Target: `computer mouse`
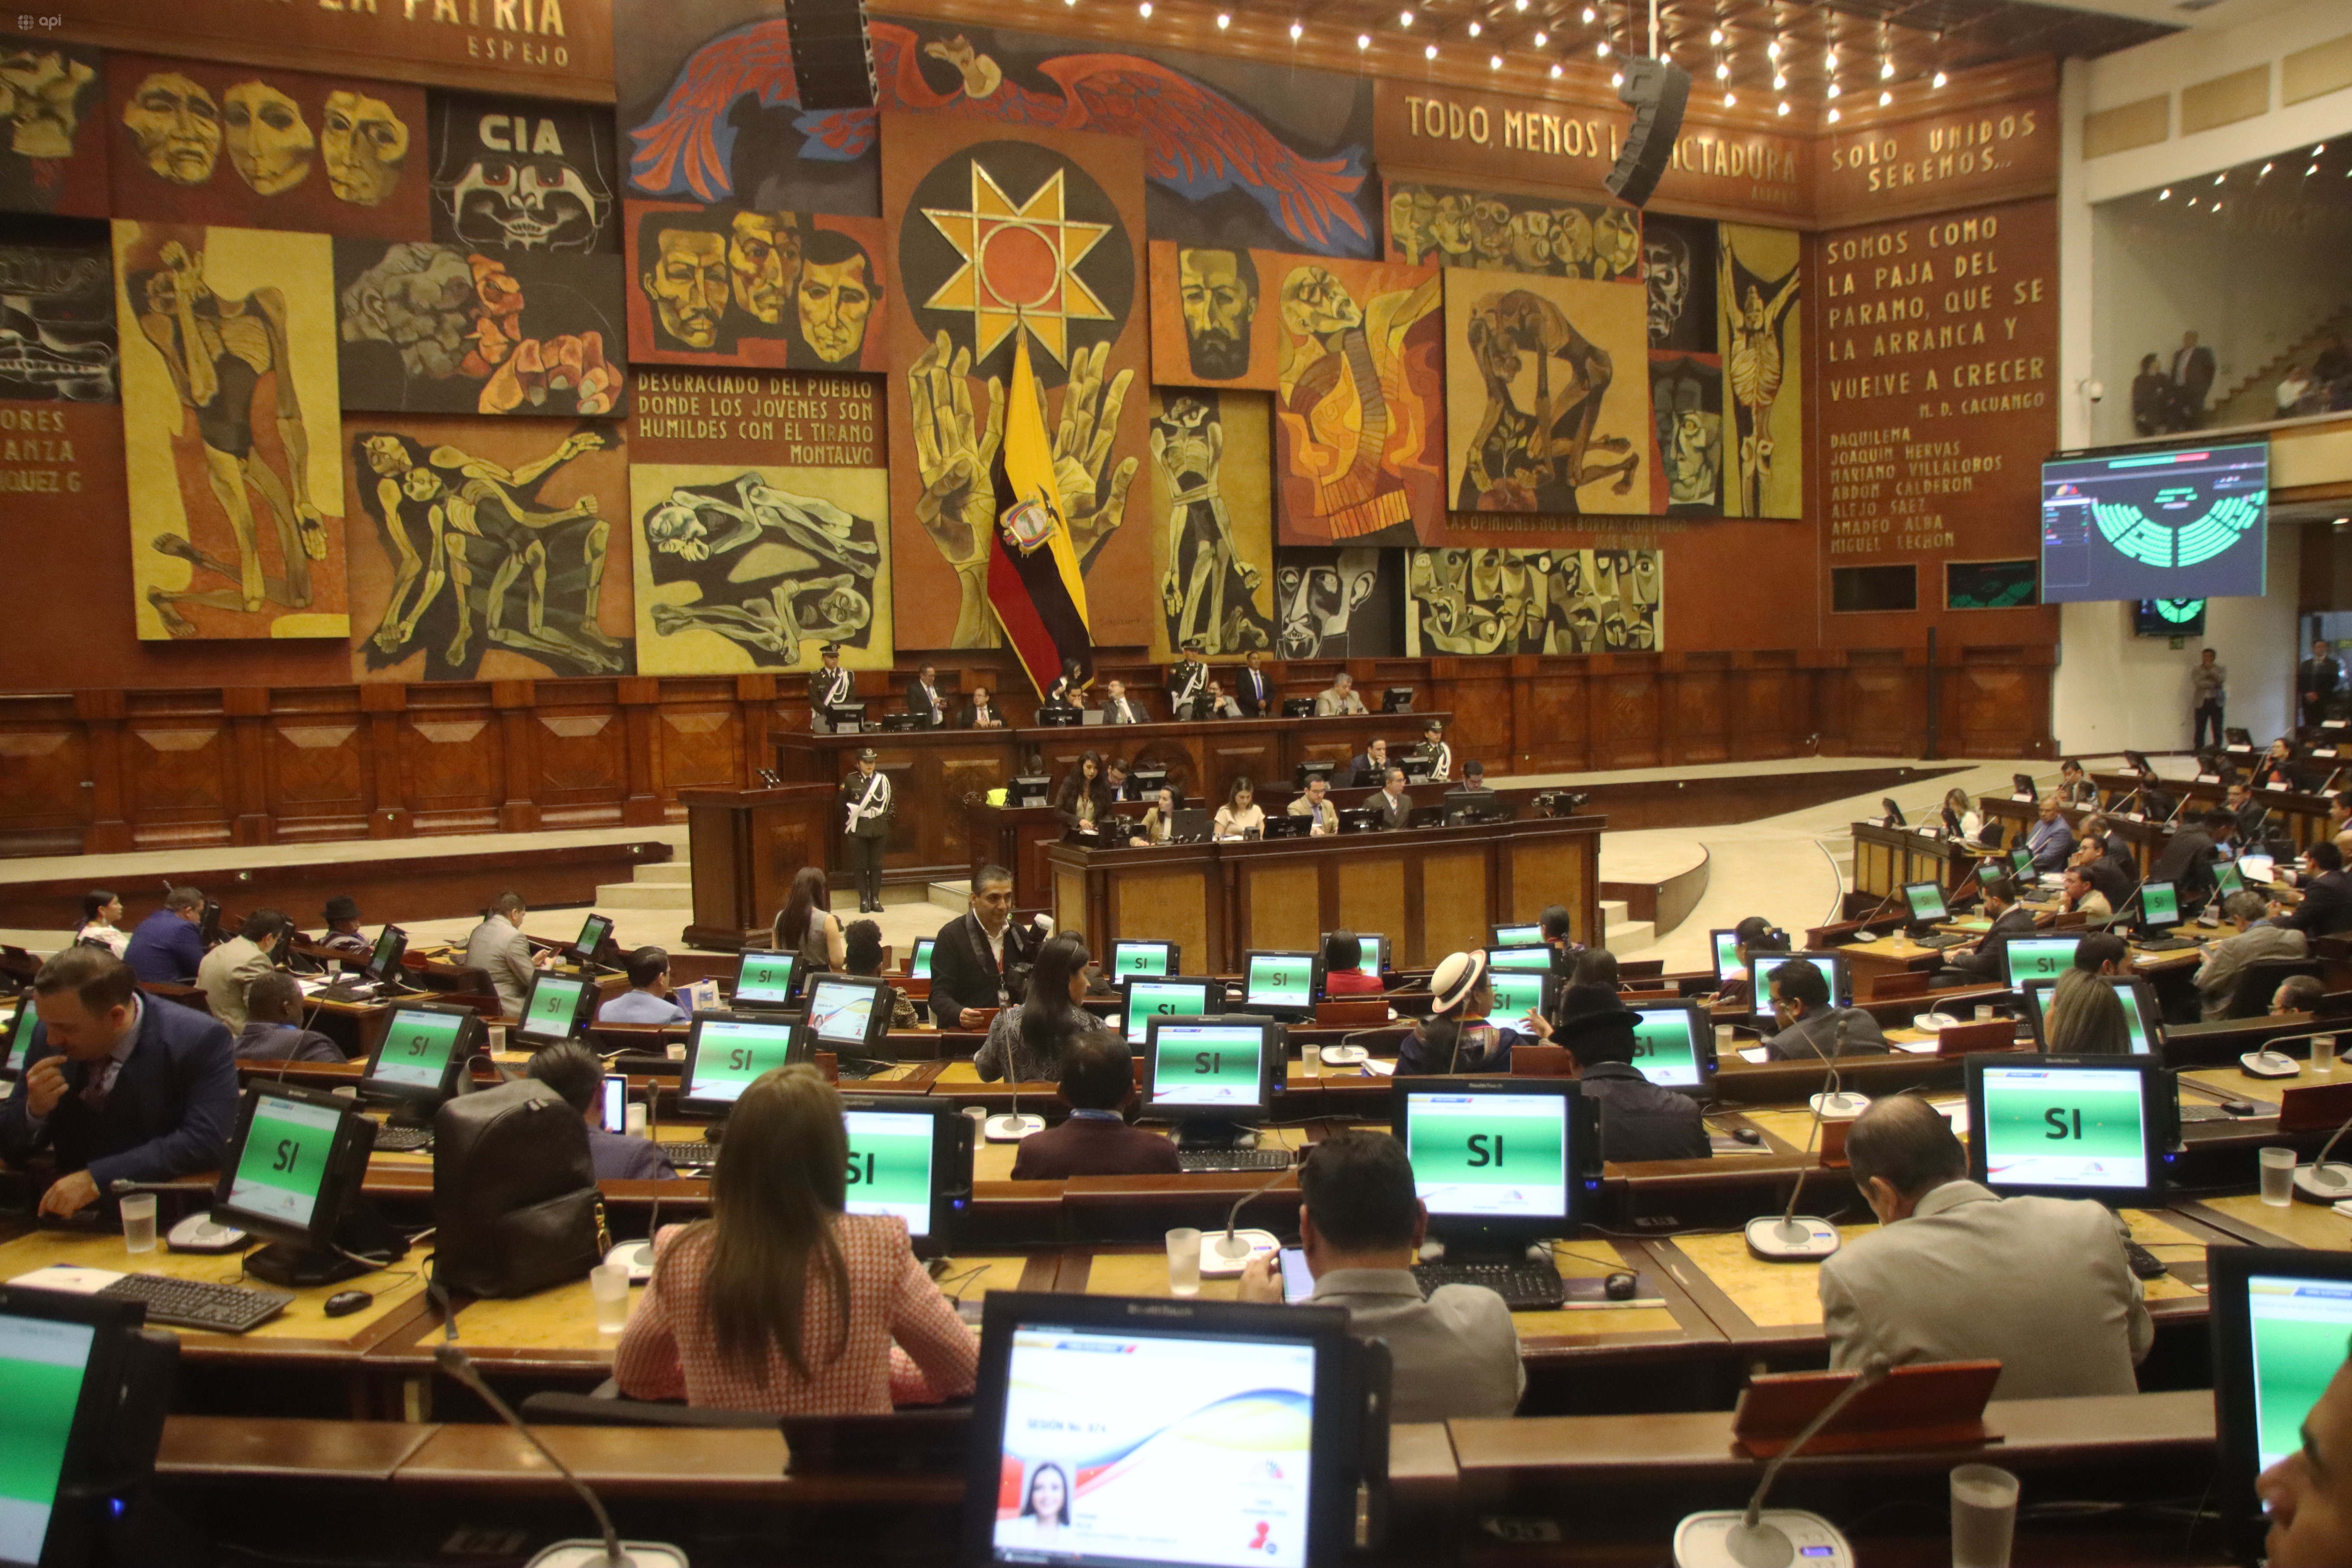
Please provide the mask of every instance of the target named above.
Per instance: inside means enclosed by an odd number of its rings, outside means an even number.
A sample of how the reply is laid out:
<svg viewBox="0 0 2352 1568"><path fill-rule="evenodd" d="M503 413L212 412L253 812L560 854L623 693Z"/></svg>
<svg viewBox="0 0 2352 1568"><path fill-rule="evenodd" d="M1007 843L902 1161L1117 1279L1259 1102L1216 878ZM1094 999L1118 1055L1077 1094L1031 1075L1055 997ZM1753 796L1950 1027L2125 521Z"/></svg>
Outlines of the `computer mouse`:
<svg viewBox="0 0 2352 1568"><path fill-rule="evenodd" d="M1635 1298L1637 1291L1637 1279L1633 1273L1620 1271L1612 1273L1605 1278L1603 1289L1606 1299L1616 1301L1631 1300Z"/></svg>
<svg viewBox="0 0 2352 1568"><path fill-rule="evenodd" d="M329 1318L338 1318L352 1314L372 1304L374 1299L371 1291L354 1289L338 1292L328 1299L323 1305L322 1310Z"/></svg>
<svg viewBox="0 0 2352 1568"><path fill-rule="evenodd" d="M1732 1130L1732 1138L1740 1142L1752 1145L1761 1145L1762 1136L1758 1129L1748 1126L1741 1126Z"/></svg>

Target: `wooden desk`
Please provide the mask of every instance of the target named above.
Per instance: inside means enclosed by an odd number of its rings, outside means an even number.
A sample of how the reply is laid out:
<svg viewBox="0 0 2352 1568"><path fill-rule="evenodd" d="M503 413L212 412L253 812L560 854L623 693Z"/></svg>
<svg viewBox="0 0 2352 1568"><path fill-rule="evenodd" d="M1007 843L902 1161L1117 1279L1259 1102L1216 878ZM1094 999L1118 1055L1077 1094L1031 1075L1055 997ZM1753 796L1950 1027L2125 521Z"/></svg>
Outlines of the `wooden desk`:
<svg viewBox="0 0 2352 1568"><path fill-rule="evenodd" d="M1968 847L1910 828L1895 829L1864 821L1853 824L1854 845L1853 892L1877 899L1899 894L1903 884L1933 880L1949 893L1957 889L1976 864L1977 857Z"/></svg>
<svg viewBox="0 0 2352 1568"><path fill-rule="evenodd" d="M1082 931L1098 950L1125 935L1181 942L1188 970L1238 973L1249 949L1313 950L1325 931L1343 926L1388 932L1399 968L1432 964L1450 952L1485 947L1490 924L1534 921L1549 903L1565 905L1577 930L1598 930L1597 860L1602 817L1577 816L1329 837L1115 849L1057 843L1045 852L1053 880L1052 908L1059 929Z"/></svg>
<svg viewBox="0 0 2352 1568"><path fill-rule="evenodd" d="M687 945L719 952L739 952L747 933L772 925L798 871L806 865L829 865L828 855L847 853L833 841L845 837L834 814L837 796L832 781L796 780L782 787L691 789L678 795L688 817L694 916L684 933Z"/></svg>
<svg viewBox="0 0 2352 1568"><path fill-rule="evenodd" d="M2247 1244L2264 1247L2291 1247L2322 1250L2352 1250L2352 1220L2336 1213L2332 1205L2294 1202L2283 1208L2263 1204L2256 1192L2205 1198L2179 1205L2190 1215Z"/></svg>

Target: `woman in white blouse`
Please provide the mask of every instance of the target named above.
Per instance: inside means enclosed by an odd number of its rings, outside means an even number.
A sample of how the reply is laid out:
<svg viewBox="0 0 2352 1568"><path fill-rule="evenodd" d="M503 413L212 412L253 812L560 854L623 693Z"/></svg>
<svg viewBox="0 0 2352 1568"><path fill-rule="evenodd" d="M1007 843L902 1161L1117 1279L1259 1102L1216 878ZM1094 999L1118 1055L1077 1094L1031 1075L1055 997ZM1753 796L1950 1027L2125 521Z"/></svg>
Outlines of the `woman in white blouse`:
<svg viewBox="0 0 2352 1568"><path fill-rule="evenodd" d="M1235 779L1230 787L1227 803L1217 811L1213 820L1213 837L1220 840L1263 835L1265 817L1264 810L1255 804L1252 781L1245 776Z"/></svg>
<svg viewBox="0 0 2352 1568"><path fill-rule="evenodd" d="M96 889L85 894L83 900L85 919L74 936L75 943L106 947L118 958L125 956L131 935L117 927L125 911L119 896L111 890Z"/></svg>

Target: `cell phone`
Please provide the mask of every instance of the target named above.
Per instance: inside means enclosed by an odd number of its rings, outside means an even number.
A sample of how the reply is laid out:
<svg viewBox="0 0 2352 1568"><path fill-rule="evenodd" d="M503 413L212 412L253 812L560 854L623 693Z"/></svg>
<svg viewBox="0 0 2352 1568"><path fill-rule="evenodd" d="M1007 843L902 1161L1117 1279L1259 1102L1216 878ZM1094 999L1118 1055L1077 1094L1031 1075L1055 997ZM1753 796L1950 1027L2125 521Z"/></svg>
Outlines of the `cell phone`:
<svg viewBox="0 0 2352 1568"><path fill-rule="evenodd" d="M605 1075L601 1081L600 1121L603 1131L613 1133L625 1132L626 1079L624 1075Z"/></svg>
<svg viewBox="0 0 2352 1568"><path fill-rule="evenodd" d="M1315 1289L1315 1278L1308 1267L1303 1247L1283 1247L1278 1254L1284 1300L1291 1304L1303 1302L1312 1296Z"/></svg>

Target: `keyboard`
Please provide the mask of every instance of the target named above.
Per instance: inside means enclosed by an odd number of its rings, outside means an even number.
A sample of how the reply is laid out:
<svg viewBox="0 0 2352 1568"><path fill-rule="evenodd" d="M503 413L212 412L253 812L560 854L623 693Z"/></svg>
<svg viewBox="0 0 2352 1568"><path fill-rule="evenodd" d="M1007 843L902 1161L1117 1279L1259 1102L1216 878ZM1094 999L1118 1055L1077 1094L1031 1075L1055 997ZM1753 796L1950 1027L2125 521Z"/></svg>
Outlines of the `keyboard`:
<svg viewBox="0 0 2352 1568"><path fill-rule="evenodd" d="M2136 1277L2142 1279L2151 1279L2162 1277L2167 1273L2167 1266L2152 1253L2137 1242L2126 1239L2124 1244L2129 1268Z"/></svg>
<svg viewBox="0 0 2352 1568"><path fill-rule="evenodd" d="M1560 1308L1564 1298L1564 1286L1555 1266L1532 1262L1514 1265L1486 1265L1416 1264L1412 1270L1425 1297L1445 1285L1461 1284L1481 1286L1502 1296L1510 1310L1544 1310Z"/></svg>
<svg viewBox="0 0 2352 1568"><path fill-rule="evenodd" d="M1965 934L1934 933L1916 939L1914 945L1925 948L1940 951L1960 946L1978 940L1977 936Z"/></svg>
<svg viewBox="0 0 2352 1568"><path fill-rule="evenodd" d="M2162 952L2189 950L2200 945L2195 940L2183 938L2167 938L2137 942L2136 945L2143 952Z"/></svg>
<svg viewBox="0 0 2352 1568"><path fill-rule="evenodd" d="M1179 1151L1180 1168L1186 1172L1271 1172L1288 1168L1294 1162L1292 1152L1286 1149L1255 1150L1204 1150Z"/></svg>
<svg viewBox="0 0 2352 1568"><path fill-rule="evenodd" d="M433 1133L429 1128L404 1127L385 1125L377 1127L373 1148L379 1152L424 1152L432 1148Z"/></svg>
<svg viewBox="0 0 2352 1568"><path fill-rule="evenodd" d="M662 1152L675 1166L707 1166L715 1164L718 1157L718 1145L705 1142L663 1142L658 1145Z"/></svg>
<svg viewBox="0 0 2352 1568"><path fill-rule="evenodd" d="M96 1292L102 1299L143 1302L148 1323L232 1333L244 1333L276 1316L297 1298L290 1292L215 1284L158 1275L131 1273Z"/></svg>

